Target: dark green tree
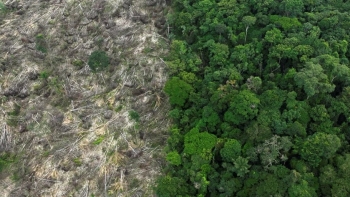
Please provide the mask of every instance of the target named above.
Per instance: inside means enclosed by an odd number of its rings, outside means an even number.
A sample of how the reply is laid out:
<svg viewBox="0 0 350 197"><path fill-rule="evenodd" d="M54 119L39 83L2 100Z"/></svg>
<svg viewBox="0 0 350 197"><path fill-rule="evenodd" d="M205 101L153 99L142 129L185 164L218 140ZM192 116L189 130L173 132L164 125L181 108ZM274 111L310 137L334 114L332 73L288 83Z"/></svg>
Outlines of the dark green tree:
<svg viewBox="0 0 350 197"><path fill-rule="evenodd" d="M283 0L282 3L283 8L286 15L289 16L295 16L301 14L304 8L304 5L303 0Z"/></svg>
<svg viewBox="0 0 350 197"><path fill-rule="evenodd" d="M155 193L160 197L170 197L177 196L194 195L194 190L189 187L184 179L183 179L176 177L172 177L168 175L158 179L156 182Z"/></svg>
<svg viewBox="0 0 350 197"><path fill-rule="evenodd" d="M104 51L97 50L97 51L92 52L90 56L89 57L88 64L90 68L93 72L97 72L102 70L108 66L110 62L109 58L106 52Z"/></svg>
<svg viewBox="0 0 350 197"><path fill-rule="evenodd" d="M236 160L241 154L241 146L240 142L234 139L229 139L229 140L225 142L224 147L220 150L220 154L223 160L223 161L228 162L232 162Z"/></svg>

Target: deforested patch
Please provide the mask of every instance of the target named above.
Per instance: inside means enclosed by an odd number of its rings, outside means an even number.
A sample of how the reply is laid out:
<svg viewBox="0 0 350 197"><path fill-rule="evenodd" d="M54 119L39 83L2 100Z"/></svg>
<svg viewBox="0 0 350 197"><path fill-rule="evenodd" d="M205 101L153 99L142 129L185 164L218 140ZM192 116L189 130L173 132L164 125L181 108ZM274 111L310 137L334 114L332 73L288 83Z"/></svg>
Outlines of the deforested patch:
<svg viewBox="0 0 350 197"><path fill-rule="evenodd" d="M153 196L153 182L160 172L160 157L165 135L170 124L166 114L169 107L161 91L167 78L165 64L161 58L167 53L168 39L166 33L160 34L159 27L165 28L166 1L104 0L87 1L69 0L31 1L18 0L4 2L8 11L0 16L0 103L0 108L2 112L0 128L0 155L8 157L9 165L0 174L2 196ZM97 53L105 57L96 56Z"/></svg>

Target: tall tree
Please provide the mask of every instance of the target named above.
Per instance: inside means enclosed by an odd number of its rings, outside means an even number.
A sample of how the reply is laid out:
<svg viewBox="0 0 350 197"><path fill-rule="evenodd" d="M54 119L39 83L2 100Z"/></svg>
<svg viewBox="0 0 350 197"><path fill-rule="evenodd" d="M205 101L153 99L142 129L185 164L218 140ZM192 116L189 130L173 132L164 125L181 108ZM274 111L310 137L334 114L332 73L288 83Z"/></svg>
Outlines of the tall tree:
<svg viewBox="0 0 350 197"><path fill-rule="evenodd" d="M244 43L246 43L246 40L248 32L249 27L255 24L256 20L256 17L252 16L244 16L242 20L242 21L246 28L245 29L245 38Z"/></svg>
<svg viewBox="0 0 350 197"><path fill-rule="evenodd" d="M336 135L332 134L327 134L320 132L316 132L316 133L310 136L302 143L301 147L299 147L299 152L302 158L308 162L311 166L317 167L323 159L328 159L334 156L335 152L339 149L341 145L341 141Z"/></svg>
<svg viewBox="0 0 350 197"><path fill-rule="evenodd" d="M314 62L307 62L305 66L301 71L296 74L294 79L297 86L299 87L303 87L304 90L308 98L316 94L321 93L329 93L333 91L335 87L335 85L331 84L321 65L313 63Z"/></svg>

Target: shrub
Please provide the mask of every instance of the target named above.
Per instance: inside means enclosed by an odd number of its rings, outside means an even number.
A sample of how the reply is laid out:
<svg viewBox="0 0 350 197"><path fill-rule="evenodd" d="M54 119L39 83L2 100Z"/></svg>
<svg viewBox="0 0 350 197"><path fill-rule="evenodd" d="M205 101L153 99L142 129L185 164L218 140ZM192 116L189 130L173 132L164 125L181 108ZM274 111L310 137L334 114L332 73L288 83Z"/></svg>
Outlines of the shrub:
<svg viewBox="0 0 350 197"><path fill-rule="evenodd" d="M91 54L89 57L88 64L90 68L93 72L95 72L99 71L108 66L110 62L108 57L105 51L101 51L97 50L92 53Z"/></svg>
<svg viewBox="0 0 350 197"><path fill-rule="evenodd" d="M94 145L100 145L98 144L102 143L103 139L104 141L105 136L103 135L101 136L100 136L94 141L93 142Z"/></svg>
<svg viewBox="0 0 350 197"><path fill-rule="evenodd" d="M17 104L15 104L14 107L14 109L6 114L8 115L7 124L10 126L17 126L18 122L18 117L20 113L20 109L21 107Z"/></svg>
<svg viewBox="0 0 350 197"><path fill-rule="evenodd" d="M1 172L7 168L9 165L10 167L10 164L15 162L16 161L14 156L10 154L6 153L4 153L0 155L0 172Z"/></svg>
<svg viewBox="0 0 350 197"><path fill-rule="evenodd" d="M47 48L46 44L45 37L44 35L40 33L40 35L39 33L36 37L36 48L37 50L42 52L43 53L47 53Z"/></svg>
<svg viewBox="0 0 350 197"><path fill-rule="evenodd" d="M8 11L8 10L4 3L0 1L0 17L5 16L5 15ZM1 21L1 17L0 19Z"/></svg>
<svg viewBox="0 0 350 197"><path fill-rule="evenodd" d="M84 62L83 61L78 59L79 60L76 60L72 61L72 64L79 69L83 67L84 66Z"/></svg>
<svg viewBox="0 0 350 197"><path fill-rule="evenodd" d="M6 7L3 2L0 1L0 13L2 13L6 11Z"/></svg>
<svg viewBox="0 0 350 197"><path fill-rule="evenodd" d="M47 80L50 74L46 71L43 71L39 73L39 78L45 80Z"/></svg>
<svg viewBox="0 0 350 197"><path fill-rule="evenodd" d="M137 121L135 122L139 121L140 116L139 115L136 111L132 110L130 111L129 112L129 116L131 119Z"/></svg>
<svg viewBox="0 0 350 197"><path fill-rule="evenodd" d="M177 166L181 164L181 156L177 153L179 152L173 151L169 153L168 153L166 157L166 160L170 163Z"/></svg>
<svg viewBox="0 0 350 197"><path fill-rule="evenodd" d="M76 166L81 166L82 164L82 162L80 158L74 158L73 161L74 162Z"/></svg>

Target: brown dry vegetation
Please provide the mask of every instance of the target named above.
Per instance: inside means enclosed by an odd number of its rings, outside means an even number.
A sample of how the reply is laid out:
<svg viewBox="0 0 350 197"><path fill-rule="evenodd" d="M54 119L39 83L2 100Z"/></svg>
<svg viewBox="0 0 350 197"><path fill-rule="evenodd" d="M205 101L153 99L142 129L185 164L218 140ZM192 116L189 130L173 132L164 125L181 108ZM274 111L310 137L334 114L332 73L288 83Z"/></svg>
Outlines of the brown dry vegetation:
<svg viewBox="0 0 350 197"><path fill-rule="evenodd" d="M161 150L164 145L169 121L166 117L168 106L162 90L166 77L166 66L161 58L165 54L168 43L164 17L166 1L123 0L9 0L4 2L10 11L0 19L0 108L2 114L0 118L0 152L13 154L17 160L10 167L0 173L0 196L153 196L152 185L155 178L160 172L161 158ZM87 64L89 54L98 49L106 51L110 59L110 66L102 72L92 73Z"/></svg>

